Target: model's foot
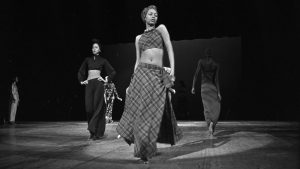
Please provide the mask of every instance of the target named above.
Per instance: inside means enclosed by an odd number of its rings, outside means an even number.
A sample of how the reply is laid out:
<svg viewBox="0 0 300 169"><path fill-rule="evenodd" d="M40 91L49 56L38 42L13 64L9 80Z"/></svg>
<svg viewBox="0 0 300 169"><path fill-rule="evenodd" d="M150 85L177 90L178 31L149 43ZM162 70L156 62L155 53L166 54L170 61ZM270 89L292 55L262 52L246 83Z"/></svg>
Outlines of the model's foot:
<svg viewBox="0 0 300 169"><path fill-rule="evenodd" d="M142 160L144 164L148 164L149 162L147 157L141 157L141 161Z"/></svg>
<svg viewBox="0 0 300 169"><path fill-rule="evenodd" d="M156 152L154 156L158 156L162 154L161 152Z"/></svg>
<svg viewBox="0 0 300 169"><path fill-rule="evenodd" d="M102 137L96 136L94 137L93 138L94 141L102 139Z"/></svg>
<svg viewBox="0 0 300 169"><path fill-rule="evenodd" d="M121 135L119 135L118 134L117 139L120 139L121 137Z"/></svg>
<svg viewBox="0 0 300 169"><path fill-rule="evenodd" d="M95 135L94 132L89 131L90 134L89 139L89 140L93 139Z"/></svg>
<svg viewBox="0 0 300 169"><path fill-rule="evenodd" d="M93 138L94 142L96 140L100 140L106 137L105 136L105 135L101 136L94 136Z"/></svg>
<svg viewBox="0 0 300 169"><path fill-rule="evenodd" d="M89 139L93 139L94 138L94 134L90 134Z"/></svg>
<svg viewBox="0 0 300 169"><path fill-rule="evenodd" d="M10 121L9 123L10 125L14 125L16 123L14 121Z"/></svg>

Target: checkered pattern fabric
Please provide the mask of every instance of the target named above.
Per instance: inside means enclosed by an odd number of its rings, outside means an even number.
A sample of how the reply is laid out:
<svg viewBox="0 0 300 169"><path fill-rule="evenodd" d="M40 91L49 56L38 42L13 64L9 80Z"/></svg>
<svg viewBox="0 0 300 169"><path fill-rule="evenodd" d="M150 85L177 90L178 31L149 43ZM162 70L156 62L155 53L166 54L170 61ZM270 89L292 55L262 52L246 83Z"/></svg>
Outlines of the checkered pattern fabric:
<svg viewBox="0 0 300 169"><path fill-rule="evenodd" d="M164 69L161 67L149 64L140 63L136 70L129 86L128 92L126 94L124 111L119 123L116 129L119 134L123 137L128 144L134 143L134 157L145 157L149 158L156 154L157 148L156 143L165 107L166 102L167 90L164 86L161 79Z"/></svg>
<svg viewBox="0 0 300 169"><path fill-rule="evenodd" d="M138 43L140 48L141 53L142 52L146 50L146 49L157 48L163 49L163 43L162 38L160 33L157 29L153 29L149 31L142 34L141 38L140 38Z"/></svg>

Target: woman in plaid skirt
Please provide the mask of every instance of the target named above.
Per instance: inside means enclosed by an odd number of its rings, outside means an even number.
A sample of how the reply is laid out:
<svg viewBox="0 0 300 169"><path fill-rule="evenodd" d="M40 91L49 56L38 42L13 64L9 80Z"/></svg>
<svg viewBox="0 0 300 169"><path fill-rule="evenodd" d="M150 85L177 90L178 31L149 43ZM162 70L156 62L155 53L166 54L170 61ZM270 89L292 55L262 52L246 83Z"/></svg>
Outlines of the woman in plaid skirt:
<svg viewBox="0 0 300 169"><path fill-rule="evenodd" d="M165 25L161 25L155 27L158 15L157 9L153 4L143 9L141 15L142 19L146 26L146 29L143 34L137 36L135 41L136 51L136 61L131 81L129 86L126 90L126 95L124 111L119 123L116 129L119 134L129 145L133 143L134 145L134 156L139 158L145 162L143 163L148 163L148 159L156 155L157 151L156 142L174 144L181 138L181 133L178 127L169 96L169 93L175 79L174 75L175 71L174 54L168 31ZM163 66L163 58L164 46L167 50L171 69L170 73L166 72Z"/></svg>

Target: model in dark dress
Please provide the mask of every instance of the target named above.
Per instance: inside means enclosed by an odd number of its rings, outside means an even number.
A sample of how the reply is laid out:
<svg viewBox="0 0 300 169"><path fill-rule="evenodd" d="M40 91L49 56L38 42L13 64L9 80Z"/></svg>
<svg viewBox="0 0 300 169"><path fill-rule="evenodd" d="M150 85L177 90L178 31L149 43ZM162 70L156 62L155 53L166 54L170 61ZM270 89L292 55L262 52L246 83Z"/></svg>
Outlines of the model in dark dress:
<svg viewBox="0 0 300 169"><path fill-rule="evenodd" d="M195 89L194 89L199 71L201 72L201 94L204 111L204 115L209 131L210 135L213 135L217 123L219 118L221 105L220 103L221 99L218 76L219 72L219 65L212 59L211 54L211 49L206 49L205 54L206 54L206 58L198 60L198 64L197 69L194 75L192 90L192 94L195 94Z"/></svg>

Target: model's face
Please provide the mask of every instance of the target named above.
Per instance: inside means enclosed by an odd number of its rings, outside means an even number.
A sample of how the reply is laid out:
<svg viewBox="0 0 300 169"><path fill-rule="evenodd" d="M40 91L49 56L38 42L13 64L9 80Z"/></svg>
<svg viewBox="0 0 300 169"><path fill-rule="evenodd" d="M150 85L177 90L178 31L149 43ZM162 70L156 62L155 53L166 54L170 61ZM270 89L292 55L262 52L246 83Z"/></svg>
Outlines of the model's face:
<svg viewBox="0 0 300 169"><path fill-rule="evenodd" d="M151 25L155 25L157 21L158 17L157 11L153 9L149 9L146 15L145 20L147 24Z"/></svg>
<svg viewBox="0 0 300 169"><path fill-rule="evenodd" d="M205 51L205 55L208 56L212 56L212 51L209 49Z"/></svg>
<svg viewBox="0 0 300 169"><path fill-rule="evenodd" d="M98 44L96 43L94 43L92 47L92 51L94 55L99 54L100 50L100 48Z"/></svg>

